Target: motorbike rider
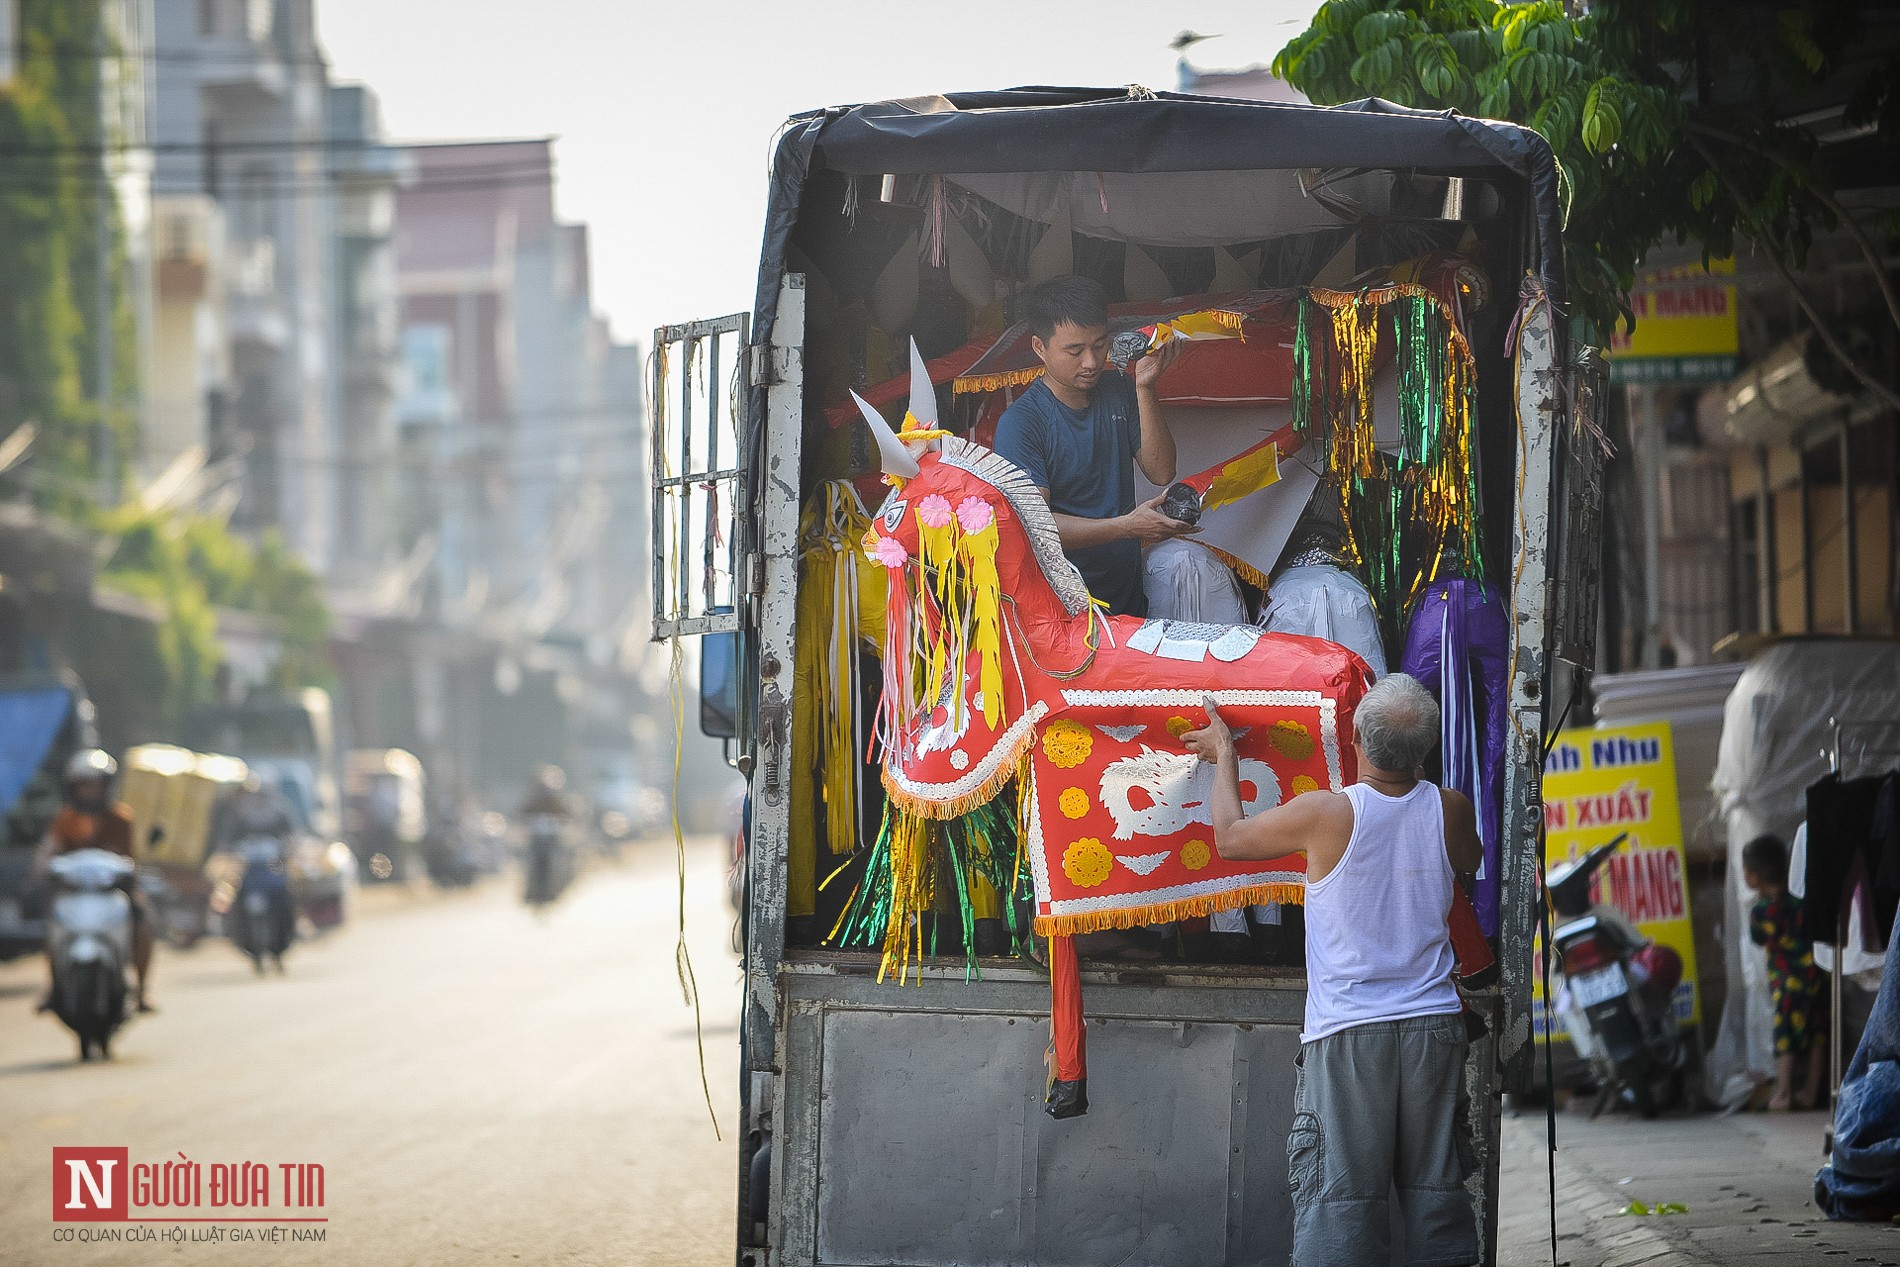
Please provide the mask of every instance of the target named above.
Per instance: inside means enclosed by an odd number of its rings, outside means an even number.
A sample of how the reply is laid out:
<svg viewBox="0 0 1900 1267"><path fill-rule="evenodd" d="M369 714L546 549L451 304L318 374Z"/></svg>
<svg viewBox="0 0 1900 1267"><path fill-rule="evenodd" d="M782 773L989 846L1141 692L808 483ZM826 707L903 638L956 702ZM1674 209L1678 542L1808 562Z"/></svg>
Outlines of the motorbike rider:
<svg viewBox="0 0 1900 1267"><path fill-rule="evenodd" d="M551 833L536 829L536 819L553 818L563 830L572 816L572 810L564 793L566 778L560 767L551 764L540 767L535 773L528 797L519 812L529 829L529 893L535 895L546 894L553 864L553 852L558 840L558 831Z"/></svg>
<svg viewBox="0 0 1900 1267"><path fill-rule="evenodd" d="M249 773L237 791L220 804L215 812L211 835L214 850L227 850L248 837L269 836L287 845L296 830L282 794L265 783L257 772Z"/></svg>
<svg viewBox="0 0 1900 1267"><path fill-rule="evenodd" d="M133 859L133 819L129 808L112 800L112 783L118 772L117 762L104 750L88 749L76 753L67 763L62 782L64 803L52 820L34 856L31 873L36 882L45 876L48 865L54 857L86 848L99 848ZM145 895L134 882L127 887L132 919L132 962L135 975L137 1012L148 1013L156 1011L149 998L149 980L156 928ZM52 1009L52 983L38 1005L39 1012Z"/></svg>

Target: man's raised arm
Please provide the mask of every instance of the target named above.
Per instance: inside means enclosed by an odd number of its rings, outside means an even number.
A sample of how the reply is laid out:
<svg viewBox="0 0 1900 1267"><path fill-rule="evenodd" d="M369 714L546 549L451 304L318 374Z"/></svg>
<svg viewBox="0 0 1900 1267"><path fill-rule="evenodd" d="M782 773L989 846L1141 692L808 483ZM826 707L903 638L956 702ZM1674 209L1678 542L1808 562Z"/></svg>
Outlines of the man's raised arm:
<svg viewBox="0 0 1900 1267"><path fill-rule="evenodd" d="M1310 865L1314 852L1327 855L1321 860L1325 869L1330 869L1339 811L1332 796L1305 794L1251 817L1244 816L1239 787L1238 761L1231 733L1221 716L1211 695L1203 702L1209 725L1183 735L1185 746L1216 767L1209 804L1218 855L1233 861L1266 859L1296 853L1308 854Z"/></svg>

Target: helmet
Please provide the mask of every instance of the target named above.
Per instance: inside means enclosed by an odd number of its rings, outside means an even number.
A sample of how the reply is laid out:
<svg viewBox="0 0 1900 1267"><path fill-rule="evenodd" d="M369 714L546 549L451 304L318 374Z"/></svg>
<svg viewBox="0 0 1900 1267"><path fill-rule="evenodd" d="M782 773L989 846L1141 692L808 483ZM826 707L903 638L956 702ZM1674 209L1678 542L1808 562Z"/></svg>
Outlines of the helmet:
<svg viewBox="0 0 1900 1267"><path fill-rule="evenodd" d="M64 780L67 784L94 779L109 781L118 774L118 764L110 755L101 749L94 748L79 751L68 760L64 773Z"/></svg>

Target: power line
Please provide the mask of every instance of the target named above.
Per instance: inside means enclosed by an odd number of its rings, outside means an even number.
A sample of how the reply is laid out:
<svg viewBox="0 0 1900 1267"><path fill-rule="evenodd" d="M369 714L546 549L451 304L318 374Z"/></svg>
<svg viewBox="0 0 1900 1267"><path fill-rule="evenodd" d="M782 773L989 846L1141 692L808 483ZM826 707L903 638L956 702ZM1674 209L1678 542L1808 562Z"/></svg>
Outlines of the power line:
<svg viewBox="0 0 1900 1267"><path fill-rule="evenodd" d="M310 198L331 196L343 191L343 181L363 174L354 170L327 172L320 178L272 182L268 187L242 188L243 181L221 181L215 193L199 181L168 183L162 174L151 186L153 196L203 195L219 202L269 202L287 198ZM429 179L408 183L392 182L394 194L428 194L554 187L554 182L544 175L523 173L522 179L485 178L469 180ZM0 172L0 189L53 192L64 181L95 184L114 182L98 171L74 168L70 170L10 171Z"/></svg>
<svg viewBox="0 0 1900 1267"><path fill-rule="evenodd" d="M330 69L331 63L324 56L306 57L284 53L264 41L258 41L261 50L227 52L213 49L189 49L176 46L102 50L91 46L27 40L0 40L0 50L11 54L21 66L44 60L91 62L104 60L158 64L211 65L247 65L270 64L282 66ZM221 38L206 32L204 38Z"/></svg>
<svg viewBox="0 0 1900 1267"><path fill-rule="evenodd" d="M485 141L402 141L379 138L328 135L298 138L183 140L95 143L61 143L52 145L0 144L0 154L97 157L107 153L164 153L339 150L384 149L412 151L482 146L527 145L550 145L559 138L553 135ZM538 161L525 156L508 162L527 163ZM551 151L545 163L553 166Z"/></svg>

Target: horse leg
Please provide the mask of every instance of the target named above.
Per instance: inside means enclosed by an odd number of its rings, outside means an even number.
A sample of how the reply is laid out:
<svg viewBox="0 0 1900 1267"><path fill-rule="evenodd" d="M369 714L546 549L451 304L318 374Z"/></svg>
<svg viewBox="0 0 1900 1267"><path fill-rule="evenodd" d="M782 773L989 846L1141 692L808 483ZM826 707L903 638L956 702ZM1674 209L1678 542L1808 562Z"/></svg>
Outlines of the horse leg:
<svg viewBox="0 0 1900 1267"><path fill-rule="evenodd" d="M1083 1115L1088 1107L1086 1088L1085 1035L1077 954L1072 936L1057 934L1048 938L1052 994L1052 1078L1044 1107L1051 1117L1061 1119Z"/></svg>

